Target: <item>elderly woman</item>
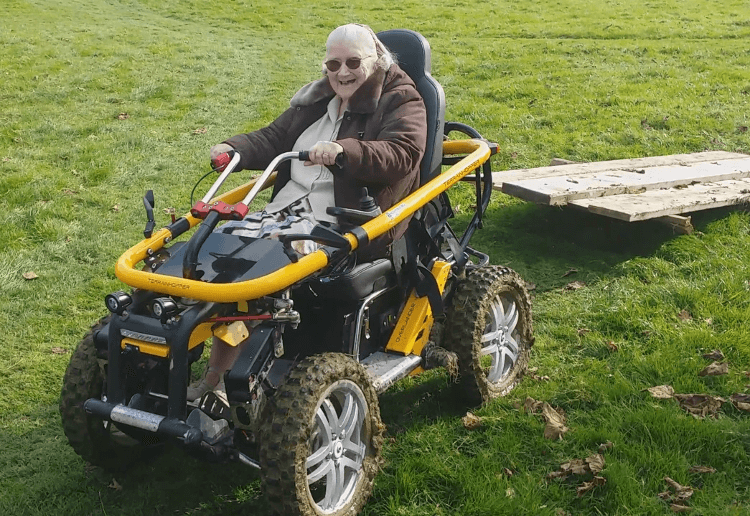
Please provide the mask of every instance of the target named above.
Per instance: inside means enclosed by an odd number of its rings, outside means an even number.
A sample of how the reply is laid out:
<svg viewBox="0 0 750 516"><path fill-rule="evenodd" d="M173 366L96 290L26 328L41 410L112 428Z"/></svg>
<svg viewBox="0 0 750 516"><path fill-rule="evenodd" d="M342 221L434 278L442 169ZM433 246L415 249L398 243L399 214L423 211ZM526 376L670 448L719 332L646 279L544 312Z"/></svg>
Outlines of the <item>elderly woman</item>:
<svg viewBox="0 0 750 516"><path fill-rule="evenodd" d="M371 29L364 25L351 24L337 27L328 37L323 68L324 77L301 88L292 98L290 107L268 126L253 132L235 136L211 148L211 159L232 149L240 152L240 169L263 169L278 155L287 151L309 150L309 162L287 162L280 168L270 202L262 212L249 214L244 221L227 223L223 228L257 237L267 237L283 232L309 232L318 221L337 221L325 212L328 206L357 208L362 187L367 187L382 209L386 210L418 187L420 163L426 146L426 114L424 104L411 79L394 62L393 57ZM239 350L215 339L206 373L202 380L188 389L188 400L195 400L211 389L222 390L222 374L232 366ZM404 233L409 222L405 221L358 252L361 257L370 258L387 255L390 244ZM306 241L305 253L313 250L315 244Z"/></svg>

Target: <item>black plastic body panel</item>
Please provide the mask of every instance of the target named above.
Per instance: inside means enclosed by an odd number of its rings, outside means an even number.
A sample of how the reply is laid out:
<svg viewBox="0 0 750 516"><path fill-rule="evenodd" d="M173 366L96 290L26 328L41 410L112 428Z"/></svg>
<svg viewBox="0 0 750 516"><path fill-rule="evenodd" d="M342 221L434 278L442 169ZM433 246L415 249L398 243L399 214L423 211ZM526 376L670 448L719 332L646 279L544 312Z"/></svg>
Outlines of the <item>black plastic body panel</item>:
<svg viewBox="0 0 750 516"><path fill-rule="evenodd" d="M201 248L197 259L198 263L196 274L200 280L213 283L230 283L244 281L261 277L271 273L291 263L290 259L284 254L283 246L279 241L268 239L258 239L217 232L213 232L207 239ZM183 277L183 261L187 246L183 246L174 253L155 273L175 277Z"/></svg>

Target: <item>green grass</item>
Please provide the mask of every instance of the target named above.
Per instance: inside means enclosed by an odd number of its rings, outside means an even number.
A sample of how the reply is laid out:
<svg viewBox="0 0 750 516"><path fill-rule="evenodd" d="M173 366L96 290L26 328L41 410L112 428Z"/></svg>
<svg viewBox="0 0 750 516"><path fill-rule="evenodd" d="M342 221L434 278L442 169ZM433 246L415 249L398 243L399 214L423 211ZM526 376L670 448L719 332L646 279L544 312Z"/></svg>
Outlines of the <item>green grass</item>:
<svg viewBox="0 0 750 516"><path fill-rule="evenodd" d="M148 187L156 191L158 223L166 223L163 207L185 212L193 183L207 170L207 148L231 135L264 125L284 109L295 89L318 75L325 37L334 26L351 21L367 22L377 30L403 26L423 32L433 48L433 73L447 90L448 119L468 123L502 147L492 166L497 170L547 165L552 157L588 161L714 150L750 152L750 64L748 3L742 0L691 2L668 0L431 2L316 2L129 0L6 0L0 8L0 204L4 220L0 234L0 514L267 514L256 474L242 467L202 464L174 449L117 477L87 467L66 444L57 409L61 380L70 354L54 354L53 348L72 350L89 325L104 313L103 295L122 287L113 274L118 255L139 239L145 222L140 198ZM718 210L694 216L698 234L678 237L654 223L626 224L580 213L534 206L497 194L472 245L489 253L493 263L510 265L536 286L534 310L536 341L530 364L550 381L524 380L515 392L477 411L486 421L480 430L466 431L459 420L465 411L444 374L436 372L402 382L380 398L387 427L386 463L364 515L672 514L657 494L666 490L665 475L697 489L690 502L696 515L750 514L750 417L726 403L716 420L694 420L671 402L651 400L643 388L670 383L679 392L727 396L748 390L750 362L750 238L750 216L744 211ZM577 498L575 480L548 480L544 477L570 459L587 457L608 439L616 446L606 453L605 485ZM570 431L561 442L544 440L542 419L514 407L528 395L565 410ZM714 378L696 375L707 363L700 354L719 347L730 362L730 375ZM471 201L465 188L453 191L459 226L467 222ZM687 472L695 463L716 468L714 475ZM584 281L587 287L571 292L562 288L572 280ZM39 277L28 282L21 274L31 271ZM677 317L685 309L692 317L686 322Z"/></svg>

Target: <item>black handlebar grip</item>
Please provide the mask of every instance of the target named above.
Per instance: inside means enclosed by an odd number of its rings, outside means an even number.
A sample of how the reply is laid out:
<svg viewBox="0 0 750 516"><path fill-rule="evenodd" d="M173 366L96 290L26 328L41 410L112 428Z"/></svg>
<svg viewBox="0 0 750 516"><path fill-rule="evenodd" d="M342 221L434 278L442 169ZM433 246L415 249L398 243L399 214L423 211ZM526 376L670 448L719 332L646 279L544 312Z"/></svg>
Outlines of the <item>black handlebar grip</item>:
<svg viewBox="0 0 750 516"><path fill-rule="evenodd" d="M309 159L309 151L300 151L299 154L299 161L308 161Z"/></svg>

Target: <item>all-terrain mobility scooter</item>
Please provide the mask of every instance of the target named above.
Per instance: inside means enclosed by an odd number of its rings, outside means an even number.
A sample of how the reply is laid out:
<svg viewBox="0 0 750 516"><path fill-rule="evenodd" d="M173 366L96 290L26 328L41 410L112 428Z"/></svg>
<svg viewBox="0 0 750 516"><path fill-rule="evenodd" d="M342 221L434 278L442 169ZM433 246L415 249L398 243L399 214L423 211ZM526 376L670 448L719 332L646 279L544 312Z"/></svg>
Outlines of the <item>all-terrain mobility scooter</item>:
<svg viewBox="0 0 750 516"><path fill-rule="evenodd" d="M272 179L275 168L284 160L305 158L298 153L281 154L256 180L214 198L223 181L240 160L236 154L206 195L185 215L155 233L153 215L149 215L145 239L124 253L116 264L116 277L134 289L110 294L105 299L110 314L93 327L74 352L64 379L60 406L65 433L76 452L95 465L118 467L134 455L132 450L171 441L208 460L236 460L259 469L271 510L284 515L356 514L367 500L380 465L383 430L377 396L402 377L441 365L452 369L471 404L481 403L510 389L522 374L533 341L529 297L519 276L505 267L489 265L488 256L469 247L470 236L480 227L491 196L490 156L498 149L467 125L444 122L445 101L442 89L430 74L430 48L423 36L408 30L390 30L378 35L398 56L402 68L412 77L426 103L429 129L427 151L421 167L421 188L382 213L364 191L360 210L333 208L342 224L316 227L310 235L286 235L276 239L256 239L215 231L220 221L235 218ZM235 346L247 339L234 366L225 375L226 398L210 391L194 403L186 401L192 364L199 360L210 337ZM453 215L446 190L459 181L474 182L477 209L462 236L457 236L447 222ZM410 220L406 235L392 245L392 256L361 264L353 261L354 251L404 220ZM298 255L291 243L308 238L323 246L308 255ZM200 226L186 242L174 240L195 226ZM153 195L143 199L148 213L153 214ZM462 139L448 140L448 133L461 133Z"/></svg>

